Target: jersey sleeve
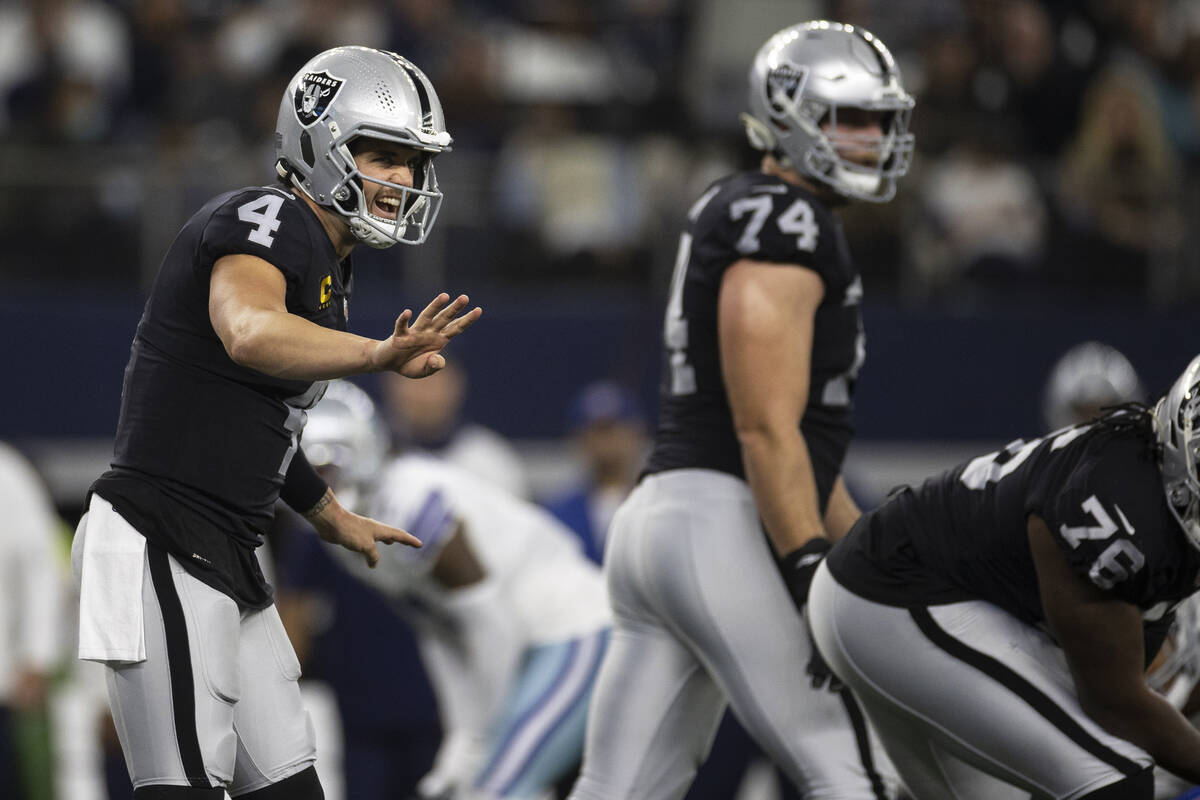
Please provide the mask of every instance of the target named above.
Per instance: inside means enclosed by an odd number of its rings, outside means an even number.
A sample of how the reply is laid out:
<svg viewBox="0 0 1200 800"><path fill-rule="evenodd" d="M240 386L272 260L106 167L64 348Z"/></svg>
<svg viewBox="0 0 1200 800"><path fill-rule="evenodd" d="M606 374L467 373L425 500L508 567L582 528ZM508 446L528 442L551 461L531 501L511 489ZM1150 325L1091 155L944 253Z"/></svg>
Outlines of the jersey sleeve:
<svg viewBox="0 0 1200 800"><path fill-rule="evenodd" d="M298 200L279 190L264 187L237 192L214 211L203 231L200 245L205 257L195 261L197 269L209 269L223 256L234 254L248 254L264 259L280 270L290 284L302 284L311 263L312 243L303 216L306 212Z"/></svg>
<svg viewBox="0 0 1200 800"><path fill-rule="evenodd" d="M729 265L742 258L771 263L797 264L816 271L828 282L838 264L836 249L836 223L824 207L807 196L789 189L783 184L767 183L762 185L752 185L742 190L725 192L707 207L697 222L695 233L697 246L709 250L714 263Z"/></svg>
<svg viewBox="0 0 1200 800"><path fill-rule="evenodd" d="M1106 593L1143 609L1157 601L1151 594L1155 582L1150 578L1157 567L1153 559L1161 556L1153 535L1158 516L1139 482L1131 481L1128 468L1134 461L1122 460L1123 446L1114 444L1099 451L1086 450L1072 469L1060 473L1060 489L1049 493L1043 509L1043 518L1066 556L1072 570Z"/></svg>

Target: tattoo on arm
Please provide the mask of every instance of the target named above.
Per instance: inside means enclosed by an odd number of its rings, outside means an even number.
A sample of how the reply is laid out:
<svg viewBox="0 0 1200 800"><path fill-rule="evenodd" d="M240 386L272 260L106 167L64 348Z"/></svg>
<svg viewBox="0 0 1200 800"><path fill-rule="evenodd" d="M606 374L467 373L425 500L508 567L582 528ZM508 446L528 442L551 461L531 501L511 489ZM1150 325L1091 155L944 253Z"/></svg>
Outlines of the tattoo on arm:
<svg viewBox="0 0 1200 800"><path fill-rule="evenodd" d="M305 519L311 520L321 514L333 501L333 494L331 489L327 489L325 493L316 504L302 514Z"/></svg>

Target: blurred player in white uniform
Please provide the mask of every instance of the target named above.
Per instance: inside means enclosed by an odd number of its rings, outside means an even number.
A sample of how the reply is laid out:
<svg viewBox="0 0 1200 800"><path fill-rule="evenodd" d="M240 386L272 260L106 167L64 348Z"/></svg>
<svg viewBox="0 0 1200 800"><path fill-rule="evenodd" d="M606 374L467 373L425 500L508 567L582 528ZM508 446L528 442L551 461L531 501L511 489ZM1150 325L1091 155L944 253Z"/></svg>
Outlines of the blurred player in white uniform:
<svg viewBox="0 0 1200 800"><path fill-rule="evenodd" d="M413 623L438 701L446 734L432 771L420 782L419 793L425 798L540 798L576 766L581 756L588 701L606 644L610 622L607 597L599 570L584 557L575 537L543 510L428 454L405 454L383 464L388 438L368 395L348 382L335 382L310 414L304 441L309 458L336 488L343 502L405 526L425 543L419 552L385 547L375 570L345 558L349 570L396 602L401 613Z"/></svg>
<svg viewBox="0 0 1200 800"><path fill-rule="evenodd" d="M22 786L22 767L18 757L14 724L19 714L39 710L46 704L51 672L62 653L63 616L65 609L65 581L56 559L57 520L48 491L32 466L16 449L0 442L0 495L4 516L0 526L0 790L0 795L17 800L27 796Z"/></svg>

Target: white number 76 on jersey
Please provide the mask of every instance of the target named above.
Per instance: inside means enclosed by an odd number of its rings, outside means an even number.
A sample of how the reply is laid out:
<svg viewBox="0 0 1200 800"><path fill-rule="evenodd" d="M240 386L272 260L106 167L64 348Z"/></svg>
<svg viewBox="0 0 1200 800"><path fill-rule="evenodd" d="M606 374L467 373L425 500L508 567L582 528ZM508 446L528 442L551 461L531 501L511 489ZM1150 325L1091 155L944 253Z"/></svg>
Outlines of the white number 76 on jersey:
<svg viewBox="0 0 1200 800"><path fill-rule="evenodd" d="M1082 510L1086 512L1096 521L1097 525L1093 526L1068 526L1064 524L1060 526L1060 532L1063 537L1073 548L1078 546L1084 539L1106 539L1119 530L1117 524L1095 495L1091 495L1081 504ZM1130 535L1134 534L1135 530L1119 507L1114 504L1115 508L1123 526Z"/></svg>
<svg viewBox="0 0 1200 800"><path fill-rule="evenodd" d="M1126 538L1117 538L1094 561L1089 571L1089 578L1102 589L1109 589L1140 570L1145 565L1145 556L1132 541ZM1073 549L1086 539L1106 539L1119 530L1118 525L1095 495L1090 495L1081 505L1082 509L1090 515L1097 524L1093 526L1060 526L1060 533ZM1123 528L1132 536L1136 531L1118 505L1113 504Z"/></svg>

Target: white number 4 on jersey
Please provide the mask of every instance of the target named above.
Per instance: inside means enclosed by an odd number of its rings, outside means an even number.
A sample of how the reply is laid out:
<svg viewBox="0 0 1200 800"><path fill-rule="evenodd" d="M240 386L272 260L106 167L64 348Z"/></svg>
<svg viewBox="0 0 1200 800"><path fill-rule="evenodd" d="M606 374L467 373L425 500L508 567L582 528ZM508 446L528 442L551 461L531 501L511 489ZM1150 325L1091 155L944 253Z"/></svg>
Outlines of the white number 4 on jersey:
<svg viewBox="0 0 1200 800"><path fill-rule="evenodd" d="M239 206L237 210L239 220L250 223L255 226L248 235L249 240L266 247L271 247L273 243L273 234L280 227L281 221L277 218L283 203L283 198L275 195L264 195L254 200Z"/></svg>

